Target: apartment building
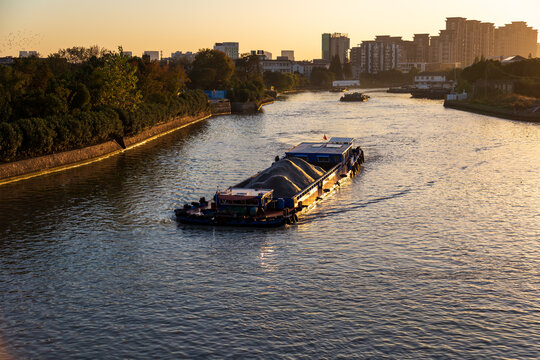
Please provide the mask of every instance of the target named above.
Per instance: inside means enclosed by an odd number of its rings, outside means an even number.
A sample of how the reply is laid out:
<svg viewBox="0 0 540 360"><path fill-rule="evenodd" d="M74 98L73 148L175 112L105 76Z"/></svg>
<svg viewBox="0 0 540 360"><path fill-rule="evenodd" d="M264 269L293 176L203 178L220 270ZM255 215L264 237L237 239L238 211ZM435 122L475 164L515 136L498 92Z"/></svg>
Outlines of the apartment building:
<svg viewBox="0 0 540 360"><path fill-rule="evenodd" d="M331 61L334 56L338 55L342 64L348 61L348 51L350 47L350 40L348 34L338 33L328 34L330 33L322 34L322 57L324 60Z"/></svg>
<svg viewBox="0 0 540 360"><path fill-rule="evenodd" d="M526 22L519 21L515 21L510 24L500 27L495 30L495 55L506 57L515 55L519 55L526 58L530 56L534 57L537 50L537 46L538 30L534 29L526 24Z"/></svg>
<svg viewBox="0 0 540 360"><path fill-rule="evenodd" d="M351 48L351 66L353 70L353 77L358 78L360 73L366 73L375 74L383 71L387 71L398 67L399 62L406 62L406 56L403 41L401 37L393 37L386 35L376 36L375 40L368 41L364 41L357 47Z"/></svg>
<svg viewBox="0 0 540 360"><path fill-rule="evenodd" d="M239 43L237 42L223 42L221 43L215 43L214 47L213 48L214 50L218 50L223 52L230 58L234 60L238 59L239 57Z"/></svg>
<svg viewBox="0 0 540 360"><path fill-rule="evenodd" d="M283 57L287 57L287 59L291 61L295 61L294 52L294 50L281 50L281 56Z"/></svg>
<svg viewBox="0 0 540 360"><path fill-rule="evenodd" d="M159 61L160 57L160 55L159 51L144 51L143 53L143 57L147 56L148 57L150 61Z"/></svg>

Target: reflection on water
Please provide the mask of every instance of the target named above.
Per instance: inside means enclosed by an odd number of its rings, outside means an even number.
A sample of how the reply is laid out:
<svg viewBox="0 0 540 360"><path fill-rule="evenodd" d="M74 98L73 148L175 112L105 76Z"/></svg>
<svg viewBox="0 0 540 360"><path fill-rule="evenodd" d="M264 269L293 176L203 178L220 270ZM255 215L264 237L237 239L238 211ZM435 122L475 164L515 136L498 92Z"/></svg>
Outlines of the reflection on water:
<svg viewBox="0 0 540 360"><path fill-rule="evenodd" d="M262 115L214 117L118 156L91 165L0 187L0 335L7 353L19 358L147 358L266 357L353 358L361 357L385 358L539 358L540 352L537 337L540 290L540 126L444 109L441 103L374 91L368 103L339 103L340 94L322 93L295 94L264 108ZM271 165L272 159L300 141L319 140L324 136L355 136L366 153L365 169L310 211L299 225L278 229L244 229L193 227L176 224L172 209L231 185Z"/></svg>

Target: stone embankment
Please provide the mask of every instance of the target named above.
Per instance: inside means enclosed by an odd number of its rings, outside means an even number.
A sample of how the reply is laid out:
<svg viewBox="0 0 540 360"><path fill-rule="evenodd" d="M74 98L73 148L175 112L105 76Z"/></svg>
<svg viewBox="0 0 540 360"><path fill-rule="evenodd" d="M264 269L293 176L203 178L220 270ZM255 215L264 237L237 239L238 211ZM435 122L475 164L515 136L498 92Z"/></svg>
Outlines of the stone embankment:
<svg viewBox="0 0 540 360"><path fill-rule="evenodd" d="M260 110L262 106L270 104L274 102L274 98L271 97L263 99L260 103L252 102L231 102L231 107L232 113L252 113L256 112Z"/></svg>
<svg viewBox="0 0 540 360"><path fill-rule="evenodd" d="M104 159L130 149L199 121L209 118L212 115L208 113L203 113L196 116L177 117L168 122L156 125L134 136L121 138L96 145L74 150L3 164L0 164L0 185L45 174L64 170L84 165Z"/></svg>
<svg viewBox="0 0 540 360"><path fill-rule="evenodd" d="M447 100L443 103L445 107L459 110L467 111L479 114L497 117L506 119L522 121L535 122L540 123L540 112L515 111L510 109L500 108L488 105L478 104L473 104L461 101L451 101Z"/></svg>

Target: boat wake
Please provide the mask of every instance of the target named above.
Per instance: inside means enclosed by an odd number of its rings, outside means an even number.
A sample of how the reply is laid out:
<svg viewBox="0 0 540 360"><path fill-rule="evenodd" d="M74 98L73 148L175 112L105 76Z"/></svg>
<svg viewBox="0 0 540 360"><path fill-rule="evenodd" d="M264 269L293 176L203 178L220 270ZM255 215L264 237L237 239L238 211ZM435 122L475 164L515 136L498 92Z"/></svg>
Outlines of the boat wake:
<svg viewBox="0 0 540 360"><path fill-rule="evenodd" d="M375 204L400 197L408 194L412 192L422 190L426 188L434 185L435 181L428 181L425 185L417 188L411 188L396 192L387 196L371 199L361 203L354 204L350 204L342 208L325 212L314 214L307 214L301 218L301 220L296 224L300 225L304 223L312 220L316 218L324 218L342 214L345 213L358 210L366 207L370 205Z"/></svg>

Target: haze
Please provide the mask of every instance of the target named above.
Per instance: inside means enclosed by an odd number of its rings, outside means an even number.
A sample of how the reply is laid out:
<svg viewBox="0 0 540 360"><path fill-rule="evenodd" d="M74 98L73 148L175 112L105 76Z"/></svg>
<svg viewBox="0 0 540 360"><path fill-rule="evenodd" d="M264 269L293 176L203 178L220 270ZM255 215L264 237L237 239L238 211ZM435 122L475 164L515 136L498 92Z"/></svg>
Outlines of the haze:
<svg viewBox="0 0 540 360"><path fill-rule="evenodd" d="M145 50L162 50L165 57L174 51L196 51L201 48L211 48L215 42L230 41L240 42L240 53L256 49L263 49L278 55L282 49L294 49L296 60L321 58L321 34L325 32L341 32L349 34L352 47L381 33L411 39L414 33L428 33L435 35L444 28L446 17L457 16L494 23L497 27L513 21L525 21L534 28L540 28L540 4L539 0L512 1L493 0L487 6L485 1L456 0L451 2L423 0L405 2L388 0L375 2L344 0L339 3L317 0L256 2L244 0L221 1L215 0L192 1L182 0L157 0L153 1L133 0L95 0L91 2L68 0L0 0L0 56L18 56L19 50L37 50L43 57L65 47L98 45L113 50L120 46L138 56Z"/></svg>

